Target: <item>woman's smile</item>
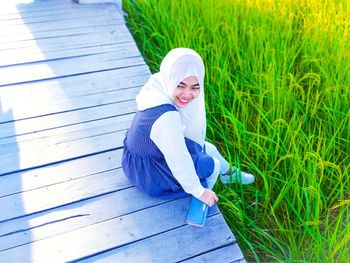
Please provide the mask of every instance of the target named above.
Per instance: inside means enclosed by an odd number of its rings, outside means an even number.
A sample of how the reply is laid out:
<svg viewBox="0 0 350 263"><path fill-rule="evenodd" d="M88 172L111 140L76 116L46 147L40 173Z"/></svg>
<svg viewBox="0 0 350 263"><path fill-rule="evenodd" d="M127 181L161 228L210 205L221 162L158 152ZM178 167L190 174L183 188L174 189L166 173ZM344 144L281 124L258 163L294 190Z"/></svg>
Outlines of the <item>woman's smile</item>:
<svg viewBox="0 0 350 263"><path fill-rule="evenodd" d="M186 105L192 100L190 99L184 99L177 97L178 100L180 104L185 105Z"/></svg>

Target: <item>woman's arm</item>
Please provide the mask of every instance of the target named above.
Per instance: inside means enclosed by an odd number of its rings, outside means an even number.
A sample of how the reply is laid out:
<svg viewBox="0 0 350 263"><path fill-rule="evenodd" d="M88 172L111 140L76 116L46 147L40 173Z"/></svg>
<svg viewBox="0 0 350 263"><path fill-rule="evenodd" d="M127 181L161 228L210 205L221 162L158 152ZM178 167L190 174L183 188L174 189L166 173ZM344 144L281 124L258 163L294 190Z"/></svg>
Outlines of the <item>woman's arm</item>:
<svg viewBox="0 0 350 263"><path fill-rule="evenodd" d="M174 177L180 184L183 187L184 191L194 196L199 199L204 194L204 189L200 182L195 169L193 161L187 149L184 138L182 122L179 113L176 111L170 111L165 113L153 124L150 136L152 140L163 154L167 164Z"/></svg>

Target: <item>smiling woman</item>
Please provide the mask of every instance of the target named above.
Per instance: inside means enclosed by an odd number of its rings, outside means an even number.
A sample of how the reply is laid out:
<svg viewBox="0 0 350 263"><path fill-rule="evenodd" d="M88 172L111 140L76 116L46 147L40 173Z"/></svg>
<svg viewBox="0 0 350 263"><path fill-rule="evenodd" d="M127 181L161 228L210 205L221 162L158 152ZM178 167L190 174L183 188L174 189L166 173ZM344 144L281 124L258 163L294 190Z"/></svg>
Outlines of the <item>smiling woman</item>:
<svg viewBox="0 0 350 263"><path fill-rule="evenodd" d="M131 183L149 195L164 198L171 198L192 195L212 207L218 198L212 189L220 173L222 181L226 183L237 180L244 184L248 184L254 182L254 175L243 173L230 172L230 164L220 155L215 146L205 141L206 125L206 120L204 98L204 65L200 56L193 50L186 48L177 48L172 50L166 55L161 64L159 73L153 74L137 96L137 112L124 141L123 166L124 171Z"/></svg>

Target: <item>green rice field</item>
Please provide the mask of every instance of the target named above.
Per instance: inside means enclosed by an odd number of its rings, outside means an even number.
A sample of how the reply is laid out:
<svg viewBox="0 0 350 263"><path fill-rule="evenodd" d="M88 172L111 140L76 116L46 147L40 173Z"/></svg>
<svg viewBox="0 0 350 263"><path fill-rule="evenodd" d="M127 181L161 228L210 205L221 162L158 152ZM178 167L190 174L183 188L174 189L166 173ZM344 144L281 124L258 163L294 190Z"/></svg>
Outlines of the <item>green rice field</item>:
<svg viewBox="0 0 350 263"><path fill-rule="evenodd" d="M256 175L256 182L246 187L235 183L225 188L220 182L214 187L220 198L219 206L248 262L350 262L350 254L350 1L344 0L140 0L123 0L123 8L126 13L128 26L152 72L158 71L161 60L170 49L177 47L187 47L195 49L202 57L206 66L205 85L208 128L207 139L215 144L233 165Z"/></svg>

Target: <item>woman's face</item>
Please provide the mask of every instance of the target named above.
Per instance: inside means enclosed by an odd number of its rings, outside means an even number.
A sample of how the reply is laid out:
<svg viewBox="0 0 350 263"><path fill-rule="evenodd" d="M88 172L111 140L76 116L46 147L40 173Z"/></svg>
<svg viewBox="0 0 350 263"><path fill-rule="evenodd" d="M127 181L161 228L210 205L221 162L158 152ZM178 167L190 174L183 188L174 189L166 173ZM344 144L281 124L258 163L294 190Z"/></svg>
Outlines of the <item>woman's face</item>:
<svg viewBox="0 0 350 263"><path fill-rule="evenodd" d="M195 76L189 76L180 82L174 91L172 95L172 98L177 107L181 108L185 108L189 103L199 96L200 92L200 89L197 77Z"/></svg>

